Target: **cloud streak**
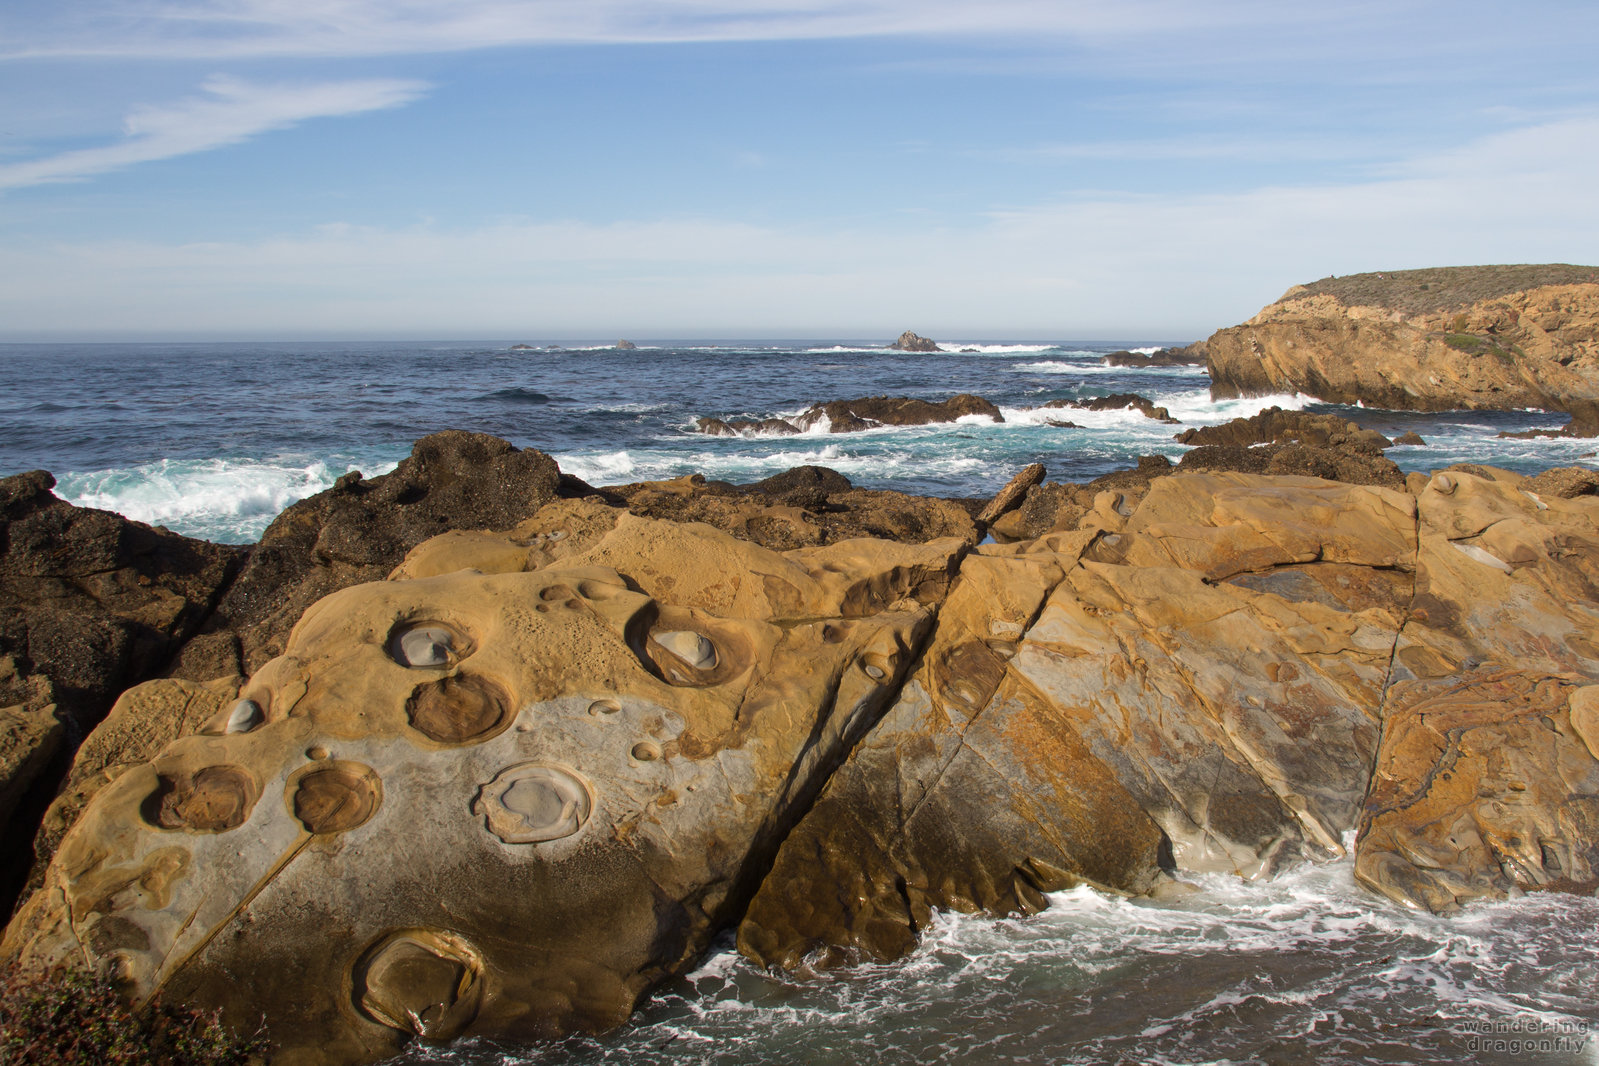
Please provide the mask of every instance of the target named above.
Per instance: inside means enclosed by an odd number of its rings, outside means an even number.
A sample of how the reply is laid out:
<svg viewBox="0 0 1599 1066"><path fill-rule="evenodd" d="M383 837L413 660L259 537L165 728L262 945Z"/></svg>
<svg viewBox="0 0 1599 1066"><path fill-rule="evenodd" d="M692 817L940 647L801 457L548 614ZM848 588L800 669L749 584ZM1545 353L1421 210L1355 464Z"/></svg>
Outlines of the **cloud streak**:
<svg viewBox="0 0 1599 1066"><path fill-rule="evenodd" d="M138 164L200 152L242 142L263 133L288 128L310 119L357 114L405 105L423 94L429 86L417 81L391 79L352 80L306 84L256 84L218 75L203 82L201 95L166 105L136 107L124 121L124 139L112 144L68 151L41 158L0 164L0 189L76 180Z"/></svg>
<svg viewBox="0 0 1599 1066"><path fill-rule="evenodd" d="M0 48L0 58L55 56L146 56L201 58L277 56L346 56L442 52L543 43L645 43L925 36L1063 35L1076 38L1146 36L1204 29L1305 23L1323 16L1263 0L1118 0L991 0L981 5L962 0L528 0L85 0L67 10L37 0L17 0L25 11L9 18L26 32L0 32L0 40L28 41Z"/></svg>

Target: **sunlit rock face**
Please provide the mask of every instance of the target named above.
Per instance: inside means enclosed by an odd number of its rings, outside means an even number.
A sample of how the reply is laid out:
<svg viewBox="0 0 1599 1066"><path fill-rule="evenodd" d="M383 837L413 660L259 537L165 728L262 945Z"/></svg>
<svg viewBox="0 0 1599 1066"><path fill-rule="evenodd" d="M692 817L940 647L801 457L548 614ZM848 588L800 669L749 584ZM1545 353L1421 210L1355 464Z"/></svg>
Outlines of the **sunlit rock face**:
<svg viewBox="0 0 1599 1066"><path fill-rule="evenodd" d="M1128 894L1168 891L1173 873L1218 870L1259 877L1295 859L1336 858L1358 818L1380 738L1378 711L1395 640L1412 593L1416 510L1408 493L1304 478L1214 474L1160 478L1135 507L1101 507L1083 519L1090 528L1005 546L985 546L964 562L927 651L893 707L856 749L784 845L740 928L739 946L761 963L787 968L904 954L937 908L1024 913L1044 906L1043 893L1085 883Z"/></svg>
<svg viewBox="0 0 1599 1066"><path fill-rule="evenodd" d="M479 537L453 562L447 544L422 547L410 566L431 576L360 585L322 599L299 622L285 646L206 727L105 786L65 838L40 892L10 929L5 951L35 965L70 959L115 963L133 991L221 1008L227 1021L247 1027L267 1016L284 1064L374 1061L410 1039L482 1034L519 1038L610 1027L623 1021L646 988L688 965L740 908L781 835L895 689L932 620L924 601L942 597L961 541L906 546L871 540L782 556L713 531L625 517L615 526L494 547ZM574 552L531 550L570 539ZM508 573L482 572L492 558Z"/></svg>
<svg viewBox="0 0 1599 1066"><path fill-rule="evenodd" d="M1545 482L1491 470L1441 472L1426 482L1418 497L1421 520L1417 594L1394 657L1393 679L1386 693L1384 738L1357 852L1356 877L1406 905L1446 912L1474 898L1499 897L1521 890L1556 889L1590 892L1599 887L1599 622L1599 497L1538 492Z"/></svg>

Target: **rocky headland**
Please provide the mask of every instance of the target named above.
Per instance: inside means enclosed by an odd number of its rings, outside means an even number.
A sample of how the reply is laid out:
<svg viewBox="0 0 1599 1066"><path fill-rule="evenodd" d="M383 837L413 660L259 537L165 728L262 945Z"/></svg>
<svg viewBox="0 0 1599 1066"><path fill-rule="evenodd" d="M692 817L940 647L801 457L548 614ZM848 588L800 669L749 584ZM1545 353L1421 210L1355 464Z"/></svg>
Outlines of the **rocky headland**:
<svg viewBox="0 0 1599 1066"><path fill-rule="evenodd" d="M1405 410L1542 408L1571 414L1570 435L1599 436L1599 266L1550 265L1454 267L1349 275L1295 286L1244 324L1215 332L1205 344L1213 395L1223 397L1297 391L1329 402Z"/></svg>
<svg viewBox="0 0 1599 1066"><path fill-rule="evenodd" d="M1445 913L1480 897L1599 888L1599 474L1570 468L1530 477L1474 466L1406 476L1381 454L1387 439L1334 417L1271 411L1195 434L1180 464L1157 457L1085 485L1051 483L1032 465L992 500L935 500L860 489L832 470L805 466L746 487L696 477L595 488L562 474L549 456L475 434L435 434L391 475L350 479L292 507L247 551L211 546L56 500L44 473L0 480L6 779L34 842L8 856L34 878L0 950L20 966L112 965L129 995L187 1002L248 1028L265 1015L282 1064L375 1062L417 1037L526 1039L619 1026L653 986L688 969L727 930L757 963L794 971L905 954L936 909L1027 914L1073 884L1156 898L1186 891L1185 874L1220 871L1247 877L1342 856L1353 832L1356 877L1401 904Z"/></svg>

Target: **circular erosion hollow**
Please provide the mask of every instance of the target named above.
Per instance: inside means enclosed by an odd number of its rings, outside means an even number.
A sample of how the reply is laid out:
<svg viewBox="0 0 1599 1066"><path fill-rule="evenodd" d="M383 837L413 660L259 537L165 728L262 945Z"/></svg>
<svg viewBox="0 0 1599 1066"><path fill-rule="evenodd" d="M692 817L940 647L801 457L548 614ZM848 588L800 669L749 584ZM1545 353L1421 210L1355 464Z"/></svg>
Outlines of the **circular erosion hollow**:
<svg viewBox="0 0 1599 1066"><path fill-rule="evenodd" d="M381 782L372 768L356 763L316 763L290 781L288 800L293 814L310 833L321 835L340 833L356 828L369 820L382 803Z"/></svg>
<svg viewBox="0 0 1599 1066"><path fill-rule="evenodd" d="M256 784L247 771L233 765L214 765L189 773L161 774L155 789L145 802L143 812L147 821L161 829L206 832L223 832L237 827L245 821L258 795Z"/></svg>
<svg viewBox="0 0 1599 1066"><path fill-rule="evenodd" d="M455 745L479 742L499 733L510 720L507 696L500 686L479 676L467 674L451 676L417 686L407 701L406 713L412 727L440 744Z"/></svg>
<svg viewBox="0 0 1599 1066"><path fill-rule="evenodd" d="M375 1021L403 1032L413 1033L427 1041L446 1041L458 1036L475 1018L483 995L483 966L478 954L464 939L453 934L423 930L412 930L391 934L368 949L356 966L354 986L358 1008Z"/></svg>
<svg viewBox="0 0 1599 1066"><path fill-rule="evenodd" d="M412 668L441 668L451 666L468 656L473 649L470 640L443 623L431 621L406 622L392 630L387 643L388 655L401 665Z"/></svg>
<svg viewBox="0 0 1599 1066"><path fill-rule="evenodd" d="M589 785L569 767L537 763L524 763L503 769L489 782L481 787L473 805L474 812L485 819L485 828L504 842L515 844L538 843L575 835L593 811Z"/></svg>

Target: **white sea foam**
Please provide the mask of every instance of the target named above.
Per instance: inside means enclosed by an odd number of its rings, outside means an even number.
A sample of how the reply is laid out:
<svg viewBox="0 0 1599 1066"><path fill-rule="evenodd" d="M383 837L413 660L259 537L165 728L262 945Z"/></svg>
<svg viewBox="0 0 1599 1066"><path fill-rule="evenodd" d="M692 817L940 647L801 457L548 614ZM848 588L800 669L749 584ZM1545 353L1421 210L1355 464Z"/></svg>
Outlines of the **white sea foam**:
<svg viewBox="0 0 1599 1066"><path fill-rule="evenodd" d="M383 460L358 465L355 460L318 459L282 455L272 459L225 458L196 460L163 460L135 467L68 473L59 477L56 492L64 499L81 506L110 510L134 520L167 527L186 535L228 543L253 542L277 514L296 501L329 488L340 475L360 468L369 477L392 471L397 461Z"/></svg>

